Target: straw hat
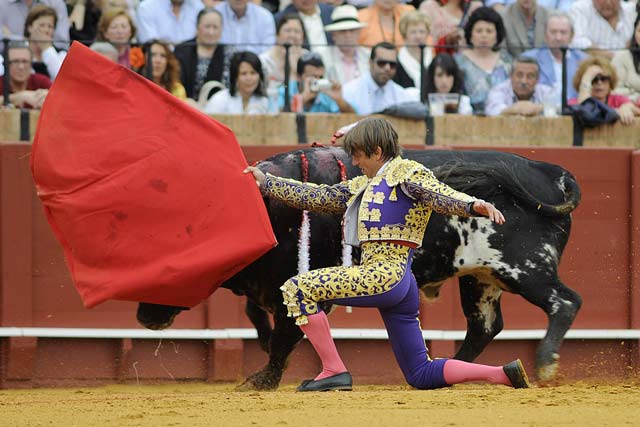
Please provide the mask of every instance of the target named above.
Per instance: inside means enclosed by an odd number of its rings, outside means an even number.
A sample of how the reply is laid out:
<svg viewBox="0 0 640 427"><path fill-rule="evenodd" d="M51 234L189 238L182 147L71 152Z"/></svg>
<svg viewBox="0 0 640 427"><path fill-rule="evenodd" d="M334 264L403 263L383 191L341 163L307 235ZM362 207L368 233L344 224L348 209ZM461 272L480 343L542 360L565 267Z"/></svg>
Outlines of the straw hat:
<svg viewBox="0 0 640 427"><path fill-rule="evenodd" d="M341 5L334 9L331 15L332 23L324 27L327 32L346 30L359 29L367 26L359 21L357 10L353 5Z"/></svg>

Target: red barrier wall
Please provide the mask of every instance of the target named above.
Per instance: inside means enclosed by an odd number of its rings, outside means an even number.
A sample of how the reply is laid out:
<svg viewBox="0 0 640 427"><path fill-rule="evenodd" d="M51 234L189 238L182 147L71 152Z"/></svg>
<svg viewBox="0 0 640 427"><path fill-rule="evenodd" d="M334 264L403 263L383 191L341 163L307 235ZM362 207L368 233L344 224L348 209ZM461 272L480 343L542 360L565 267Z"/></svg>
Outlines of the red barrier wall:
<svg viewBox="0 0 640 427"><path fill-rule="evenodd" d="M574 225L561 267L561 276L567 285L582 295L584 303L573 328L621 329L640 328L640 274L637 269L640 225L632 214L639 210L640 164L638 154L628 149L602 149L506 148L511 152L561 165L575 174L583 192L582 204L574 214ZM0 386L8 387L104 383L116 381L215 380L236 381L258 369L267 359L254 340L228 340L208 341L186 340L169 341L117 339L0 338ZM42 214L40 203L35 193L28 168L30 146L25 144L0 144L0 326L55 327L137 328L134 303L111 301L90 310L84 309L69 277L60 248ZM567 340L562 349L562 374L569 378L608 376L623 377L629 374L629 366L638 368L638 341L596 340L589 341ZM338 346L358 383L403 382L387 341L339 340ZM221 289L208 300L177 318L174 328L247 328L252 327L244 314L244 299ZM457 284L452 281L443 287L439 301L422 306L421 322L424 329L466 329L460 305ZM547 321L543 312L517 296L505 294L502 305L506 329L545 329ZM532 369L537 341L494 341L478 360L487 363L504 363L517 354ZM338 328L383 328L377 312L371 309L355 309L350 313L340 306L331 317L332 326ZM284 380L296 381L315 372L319 364L307 342L303 342L295 351ZM301 147L245 147L244 151L249 163L276 153ZM439 357L453 355L457 342L435 341L431 343L432 354Z"/></svg>

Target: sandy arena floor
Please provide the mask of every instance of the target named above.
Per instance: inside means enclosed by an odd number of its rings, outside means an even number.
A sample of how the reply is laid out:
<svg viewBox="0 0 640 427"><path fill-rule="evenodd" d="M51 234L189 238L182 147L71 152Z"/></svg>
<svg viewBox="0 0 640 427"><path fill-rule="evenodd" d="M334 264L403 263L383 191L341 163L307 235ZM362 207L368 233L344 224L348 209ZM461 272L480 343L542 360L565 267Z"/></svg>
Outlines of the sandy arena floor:
<svg viewBox="0 0 640 427"><path fill-rule="evenodd" d="M398 386L357 386L353 392L295 393L293 385L284 385L276 392L235 392L232 384L192 384L155 386L139 385L121 385L96 388L62 389L0 390L0 426L217 426L489 426L496 425L557 426L567 425L594 426L631 426L640 423L640 383L630 383L613 385L578 383L553 387L515 390L501 386L463 385L435 391L420 391Z"/></svg>

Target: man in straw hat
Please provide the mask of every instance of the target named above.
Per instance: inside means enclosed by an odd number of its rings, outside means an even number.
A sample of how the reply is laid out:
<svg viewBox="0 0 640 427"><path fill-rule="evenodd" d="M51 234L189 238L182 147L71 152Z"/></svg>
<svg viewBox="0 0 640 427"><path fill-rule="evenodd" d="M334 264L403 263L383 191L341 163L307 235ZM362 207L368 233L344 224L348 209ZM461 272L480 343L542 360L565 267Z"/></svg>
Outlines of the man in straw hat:
<svg viewBox="0 0 640 427"><path fill-rule="evenodd" d="M244 172L253 174L264 196L279 200L297 208L344 215L344 236L348 244L362 247L361 265L321 268L297 275L287 280L281 288L289 316L294 318L313 346L322 362L323 371L313 379L306 380L298 387L298 391L352 390L352 378L341 359L331 336L329 322L319 303L327 300L335 304L378 308L385 324L396 359L409 384L420 389L432 389L469 381L482 381L519 388L529 387L527 376L519 359L502 367L476 364L450 359L430 359L419 324L419 292L411 268L414 250L421 246L432 210L444 215L485 216L497 224L505 223L504 215L491 204L457 191L437 180L431 171L415 161L402 159L396 131L386 119L368 118L361 121L345 134L344 150L351 155L353 165L361 168L363 175L332 186L304 183L263 173L256 167L247 167Z"/></svg>
<svg viewBox="0 0 640 427"><path fill-rule="evenodd" d="M370 53L369 49L362 47L358 45L358 40L360 36L360 29L367 26L359 21L357 11L355 7L351 5L343 5L335 8L331 15L332 23L324 27L327 32L331 33L335 46L330 46L322 51L324 65L325 65L325 75L329 80L336 81L343 84L369 72L369 57Z"/></svg>

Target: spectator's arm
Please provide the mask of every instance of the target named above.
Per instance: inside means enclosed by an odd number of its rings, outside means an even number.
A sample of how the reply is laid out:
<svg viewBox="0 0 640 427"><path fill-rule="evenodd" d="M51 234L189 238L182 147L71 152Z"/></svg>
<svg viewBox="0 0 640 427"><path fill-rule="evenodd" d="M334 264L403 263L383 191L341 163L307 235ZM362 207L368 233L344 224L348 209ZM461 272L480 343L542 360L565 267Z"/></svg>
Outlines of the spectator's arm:
<svg viewBox="0 0 640 427"><path fill-rule="evenodd" d="M496 116L502 114L507 107L507 105L502 94L497 90L493 89L489 91L485 108L485 113L489 116Z"/></svg>
<svg viewBox="0 0 640 427"><path fill-rule="evenodd" d="M531 116L535 116L541 114L543 110L543 105L534 103L530 101L519 101L514 104L504 109L501 114L504 115L514 115Z"/></svg>
<svg viewBox="0 0 640 427"><path fill-rule="evenodd" d="M82 31L84 27L84 22L86 10L86 0L77 0L69 16L70 25L78 31Z"/></svg>
<svg viewBox="0 0 640 427"><path fill-rule="evenodd" d="M634 116L640 116L640 109L631 102L627 102L616 109L616 111L620 117L620 122L624 125L630 125L634 123Z"/></svg>
<svg viewBox="0 0 640 427"><path fill-rule="evenodd" d="M345 100L342 95L342 87L339 83L334 81L331 89L325 92L335 101L339 108L339 112L346 113L353 113L354 111L353 107L347 102Z"/></svg>

